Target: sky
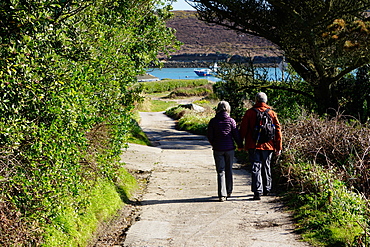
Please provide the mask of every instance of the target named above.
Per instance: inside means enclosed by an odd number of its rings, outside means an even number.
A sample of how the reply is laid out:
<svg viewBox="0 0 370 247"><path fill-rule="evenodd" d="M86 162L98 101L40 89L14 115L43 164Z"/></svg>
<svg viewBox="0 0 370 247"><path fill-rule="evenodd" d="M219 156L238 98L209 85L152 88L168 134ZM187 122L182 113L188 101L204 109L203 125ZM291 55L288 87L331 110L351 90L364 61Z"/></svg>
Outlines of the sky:
<svg viewBox="0 0 370 247"><path fill-rule="evenodd" d="M195 9L191 7L188 3L185 2L185 0L177 0L175 3L175 0L174 1L172 5L173 6L173 10L195 10Z"/></svg>

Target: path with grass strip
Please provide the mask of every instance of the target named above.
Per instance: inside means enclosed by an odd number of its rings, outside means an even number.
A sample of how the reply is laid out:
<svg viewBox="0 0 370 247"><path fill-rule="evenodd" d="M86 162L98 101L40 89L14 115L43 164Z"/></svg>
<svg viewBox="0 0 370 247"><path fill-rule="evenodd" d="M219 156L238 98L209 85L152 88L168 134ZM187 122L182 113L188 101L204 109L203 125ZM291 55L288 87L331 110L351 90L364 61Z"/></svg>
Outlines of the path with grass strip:
<svg viewBox="0 0 370 247"><path fill-rule="evenodd" d="M294 233L294 225L289 214L284 210L283 206L275 196L263 197L261 201L253 201L250 186L251 179L249 173L236 163L233 170L234 174L234 190L231 198L224 202L218 202L217 192L216 173L211 148L205 137L175 130L175 122L160 112L140 113L142 121L140 125L156 147L149 147L132 144L122 156L122 161L126 163L126 167L130 170L150 173L149 182L146 192L142 198L139 215L134 223L128 230L123 246L168 246L211 247L222 246L235 247L239 246L268 247L303 247L309 245L299 240L299 235Z"/></svg>

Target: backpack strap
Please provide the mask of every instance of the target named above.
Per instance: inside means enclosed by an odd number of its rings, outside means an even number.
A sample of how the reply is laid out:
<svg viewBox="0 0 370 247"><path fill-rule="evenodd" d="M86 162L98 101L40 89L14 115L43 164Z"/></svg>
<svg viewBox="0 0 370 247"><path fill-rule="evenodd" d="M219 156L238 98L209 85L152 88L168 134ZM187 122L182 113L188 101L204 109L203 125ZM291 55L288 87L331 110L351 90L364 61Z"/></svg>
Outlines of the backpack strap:
<svg viewBox="0 0 370 247"><path fill-rule="evenodd" d="M271 110L271 108L266 108L265 112L266 111L267 112ZM252 107L253 110L258 111L260 111L256 109L258 108Z"/></svg>
<svg viewBox="0 0 370 247"><path fill-rule="evenodd" d="M258 120L259 116L258 114L259 114L262 112L260 111L256 108L253 107L252 109L256 112L256 124L254 125L259 125L258 121L259 119Z"/></svg>
<svg viewBox="0 0 370 247"><path fill-rule="evenodd" d="M256 111L256 113L262 112L261 111L257 110L257 108L251 108ZM271 109L270 108L266 108L266 110L264 112L268 113ZM263 112L262 113L263 113Z"/></svg>
<svg viewBox="0 0 370 247"><path fill-rule="evenodd" d="M255 111L256 111L257 115L260 111L256 109L258 108L251 108Z"/></svg>
<svg viewBox="0 0 370 247"><path fill-rule="evenodd" d="M270 119L271 119L272 122L272 117L269 113L269 111L272 109L268 108L262 113L267 115L266 116Z"/></svg>

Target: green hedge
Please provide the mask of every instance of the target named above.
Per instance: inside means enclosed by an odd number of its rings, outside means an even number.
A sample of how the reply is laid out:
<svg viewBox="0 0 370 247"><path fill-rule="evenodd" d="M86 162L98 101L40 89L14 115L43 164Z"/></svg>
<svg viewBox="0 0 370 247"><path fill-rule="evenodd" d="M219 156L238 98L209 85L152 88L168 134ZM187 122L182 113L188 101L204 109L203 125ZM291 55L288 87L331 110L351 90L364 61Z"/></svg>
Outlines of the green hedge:
<svg viewBox="0 0 370 247"><path fill-rule="evenodd" d="M180 80L165 80L150 82L144 82L142 83L144 92L149 93L155 93L171 91L178 88L194 87L207 85L210 82L206 79L202 79L190 80L186 79Z"/></svg>
<svg viewBox="0 0 370 247"><path fill-rule="evenodd" d="M0 216L0 246L84 246L100 220L107 220L121 206L126 202L131 188L135 187L135 182L120 163L119 156L126 143L132 128L132 112L134 103L140 100L141 87L137 82L136 76L144 72L149 63L159 64L157 58L158 52L167 53L178 45L172 29L166 27L165 22L171 15L168 9L154 9L152 2L123 1L2 1L0 5L2 15L0 57Z"/></svg>

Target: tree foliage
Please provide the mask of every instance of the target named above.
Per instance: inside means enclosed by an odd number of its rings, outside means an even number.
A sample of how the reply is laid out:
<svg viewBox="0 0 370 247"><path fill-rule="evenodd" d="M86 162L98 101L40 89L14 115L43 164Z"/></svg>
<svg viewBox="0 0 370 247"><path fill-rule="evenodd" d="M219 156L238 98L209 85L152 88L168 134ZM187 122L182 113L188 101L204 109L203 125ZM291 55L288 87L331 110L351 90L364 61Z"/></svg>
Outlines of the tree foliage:
<svg viewBox="0 0 370 247"><path fill-rule="evenodd" d="M161 1L143 0L122 1L110 0L50 0L40 1L18 0L14 1L6 0L0 2L0 196L0 201L7 202L0 205L0 218L9 218L8 210L15 211L14 215L21 216L11 224L7 221L0 222L0 229L9 229L9 231L1 234L0 243L8 245L25 245L36 244L41 235L44 224L49 224L59 217L64 208L72 208L82 214L89 199L82 196L100 178L113 181L117 175L119 154L130 128L131 119L130 115L135 101L139 99L140 88L137 84L136 76L142 73L150 62L159 63L156 57L159 52L167 53L178 46L173 30L166 27L165 22L170 16L169 7L161 6ZM12 231L18 224L23 231L19 233ZM60 224L58 229L64 229Z"/></svg>
<svg viewBox="0 0 370 247"><path fill-rule="evenodd" d="M319 0L300 1L278 0L218 0L214 1L198 0L187 0L197 9L199 18L204 21L224 26L237 31L263 37L271 41L279 47L290 64L303 79L312 86L309 93L313 93L318 104L320 113L326 112L328 108L338 109L340 96L334 89L339 81L343 76L357 68L369 63L370 55L369 44L370 24L367 10L370 9L370 0Z"/></svg>
<svg viewBox="0 0 370 247"><path fill-rule="evenodd" d="M337 82L335 90L337 95L341 96L339 99L339 103L340 111L345 113L346 115L350 115L354 117L363 123L368 122L370 115L369 107L370 97L370 82L369 65L365 65L365 66L358 68L355 73L349 74L342 78Z"/></svg>
<svg viewBox="0 0 370 247"><path fill-rule="evenodd" d="M268 104L272 106L279 114L279 119L283 121L290 121L296 119L301 115L303 111L311 111L316 106L313 100L313 96L306 92L310 85L304 81L293 71L289 68L288 72L283 72L290 76L281 81L271 80L268 76L268 71L264 68L260 68L253 66L253 60L250 64L240 63L221 63L217 75L221 80L214 84L214 91L219 99L225 100L229 102L232 110L230 115L238 122L240 122L245 112L245 110L253 106L256 93L262 91L268 95ZM276 67L277 73L282 72Z"/></svg>

